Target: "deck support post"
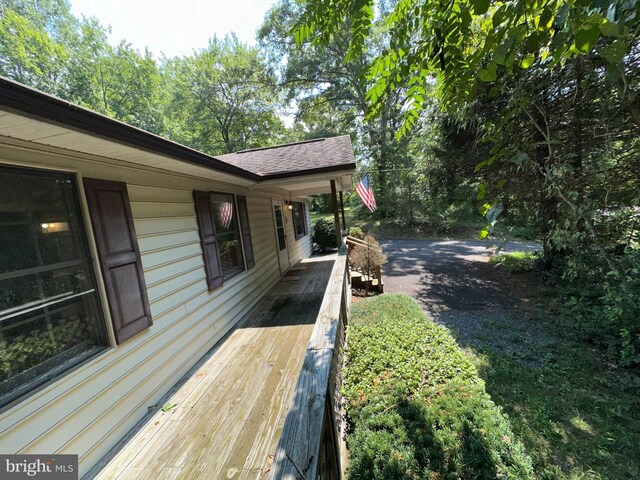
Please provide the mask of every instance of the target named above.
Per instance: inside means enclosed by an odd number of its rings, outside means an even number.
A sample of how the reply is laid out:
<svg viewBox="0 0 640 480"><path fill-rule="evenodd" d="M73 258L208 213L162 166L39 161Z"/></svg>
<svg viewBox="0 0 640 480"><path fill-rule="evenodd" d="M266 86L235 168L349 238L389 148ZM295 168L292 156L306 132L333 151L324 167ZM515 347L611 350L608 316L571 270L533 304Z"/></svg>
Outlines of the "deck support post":
<svg viewBox="0 0 640 480"><path fill-rule="evenodd" d="M339 193L340 201L340 205L342 220L342 227L344 231L347 231L347 227L346 223L344 206L343 193L341 190Z"/></svg>
<svg viewBox="0 0 640 480"><path fill-rule="evenodd" d="M339 249L342 243L342 237L340 225L340 221L338 207L337 196L336 183L334 179L330 180L331 194L332 207L334 215L334 219L336 232L337 242L337 248Z"/></svg>

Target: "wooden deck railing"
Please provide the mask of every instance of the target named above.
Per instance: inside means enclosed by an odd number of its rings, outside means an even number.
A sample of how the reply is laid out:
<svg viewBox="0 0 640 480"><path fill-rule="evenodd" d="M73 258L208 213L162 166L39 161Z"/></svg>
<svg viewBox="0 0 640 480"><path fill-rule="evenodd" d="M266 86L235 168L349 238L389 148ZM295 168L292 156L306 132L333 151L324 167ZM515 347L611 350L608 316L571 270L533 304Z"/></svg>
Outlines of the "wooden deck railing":
<svg viewBox="0 0 640 480"><path fill-rule="evenodd" d="M353 288L363 288L367 291L376 291L379 293L384 293L381 269L379 264L366 272L359 268L352 259L352 254L356 248L365 248L382 253L382 249L366 241L348 235L345 240L348 249L347 258L347 265L349 270L361 274L358 276L351 275L351 279Z"/></svg>
<svg viewBox="0 0 640 480"><path fill-rule="evenodd" d="M345 328L348 318L351 291L348 282L346 246L343 245L336 259L308 347L296 389L294 400L288 412L270 472L270 479L338 480L342 478L345 455L341 422L343 415L339 391L341 380L342 348L344 344Z"/></svg>

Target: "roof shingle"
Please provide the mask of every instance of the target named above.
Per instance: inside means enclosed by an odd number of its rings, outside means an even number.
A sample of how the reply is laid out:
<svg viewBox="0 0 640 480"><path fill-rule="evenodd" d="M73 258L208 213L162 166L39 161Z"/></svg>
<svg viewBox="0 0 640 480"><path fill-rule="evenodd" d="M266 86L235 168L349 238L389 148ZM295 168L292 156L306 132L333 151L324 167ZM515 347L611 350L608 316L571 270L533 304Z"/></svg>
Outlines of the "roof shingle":
<svg viewBox="0 0 640 480"><path fill-rule="evenodd" d="M346 169L355 168L355 162L352 145L348 135L317 139L301 142L242 151L229 154L213 156L218 160L243 169L263 177L267 177L306 172L311 173L315 170L332 169Z"/></svg>

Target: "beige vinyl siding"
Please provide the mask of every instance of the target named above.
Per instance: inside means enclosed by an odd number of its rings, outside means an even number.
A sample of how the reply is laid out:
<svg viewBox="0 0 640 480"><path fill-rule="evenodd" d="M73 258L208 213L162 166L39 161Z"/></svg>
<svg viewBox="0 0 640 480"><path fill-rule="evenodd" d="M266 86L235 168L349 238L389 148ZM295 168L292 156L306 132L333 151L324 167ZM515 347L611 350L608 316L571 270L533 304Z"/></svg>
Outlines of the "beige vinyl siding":
<svg viewBox="0 0 640 480"><path fill-rule="evenodd" d="M286 224L286 232L288 243L288 252L291 266L293 266L302 259L307 258L312 254L312 233L309 227L307 229L308 234L296 240L295 235L292 213L292 210L285 210ZM301 199L297 201L303 202L305 206L305 215L308 223L308 203L304 200Z"/></svg>
<svg viewBox="0 0 640 480"><path fill-rule="evenodd" d="M123 181L127 183L154 324L147 330L119 345L108 350L0 413L0 451L7 453L67 453L80 455L80 475L84 474L120 440L161 398L262 296L279 276L270 196L227 184L123 165L119 162L79 155L15 148L0 144L0 162L35 167L53 167L77 173L81 176ZM231 279L223 286L209 293L207 287L192 196L192 190L214 190L246 195L256 264L254 268ZM301 240L301 246L291 253L300 258L309 254L308 241Z"/></svg>

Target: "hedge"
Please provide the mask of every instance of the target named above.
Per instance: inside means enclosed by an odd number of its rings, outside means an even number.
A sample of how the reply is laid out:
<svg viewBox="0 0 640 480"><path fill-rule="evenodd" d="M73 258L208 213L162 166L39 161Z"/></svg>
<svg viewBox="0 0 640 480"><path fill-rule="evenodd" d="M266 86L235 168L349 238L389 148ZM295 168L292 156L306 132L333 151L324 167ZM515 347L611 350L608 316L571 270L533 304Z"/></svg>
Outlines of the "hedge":
<svg viewBox="0 0 640 480"><path fill-rule="evenodd" d="M522 445L513 435L507 418L491 400L473 365L460 349L447 329L436 325L424 315L414 300L407 296L386 294L354 303L348 331L343 393L345 398L349 428L347 442L350 455L348 479L528 479L533 478L531 462Z"/></svg>

